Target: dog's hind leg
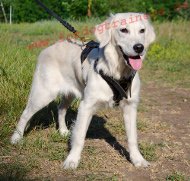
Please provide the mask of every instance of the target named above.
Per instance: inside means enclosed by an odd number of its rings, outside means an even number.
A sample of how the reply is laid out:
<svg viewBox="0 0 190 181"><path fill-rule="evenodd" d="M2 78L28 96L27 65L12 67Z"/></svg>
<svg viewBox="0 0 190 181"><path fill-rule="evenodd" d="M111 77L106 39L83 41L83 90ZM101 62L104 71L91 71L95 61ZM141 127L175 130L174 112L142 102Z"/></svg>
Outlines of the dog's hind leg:
<svg viewBox="0 0 190 181"><path fill-rule="evenodd" d="M58 119L59 127L59 131L62 136L66 136L69 132L69 130L67 128L65 120L66 112L71 103L73 99L73 96L69 95L71 96L66 96L68 97L65 96L63 97L61 102L58 106Z"/></svg>
<svg viewBox="0 0 190 181"><path fill-rule="evenodd" d="M47 105L56 98L58 92L54 90L48 89L41 85L38 85L38 87L35 83L32 87L31 93L26 107L22 114L14 132L14 133L11 138L11 143L14 144L15 144L21 140L23 136L27 124L33 115Z"/></svg>

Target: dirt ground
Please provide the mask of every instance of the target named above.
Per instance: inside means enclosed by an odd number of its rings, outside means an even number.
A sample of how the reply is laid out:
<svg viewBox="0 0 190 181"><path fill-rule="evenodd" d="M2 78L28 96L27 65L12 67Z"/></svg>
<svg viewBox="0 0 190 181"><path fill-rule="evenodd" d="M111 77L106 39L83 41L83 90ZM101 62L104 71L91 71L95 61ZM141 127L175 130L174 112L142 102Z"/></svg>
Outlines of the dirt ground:
<svg viewBox="0 0 190 181"><path fill-rule="evenodd" d="M186 180L190 179L190 112L190 97L188 89L180 88L175 88L163 86L157 86L153 83L150 83L142 85L141 102L138 115L138 120L143 123L139 127L138 138L139 136L139 142L143 142L156 145L155 155L151 155L154 159L149 158L152 166L145 168L135 168L128 160L128 156L126 140L121 113L119 109L100 111L99 117L95 117L93 120L88 133L84 150L82 154L82 159L79 168L75 171L66 171L57 169L57 174L53 173L51 178L54 180L105 180L125 180L129 181L158 180L164 180L169 176L176 172L181 173L184 177L177 179L182 180ZM60 163L49 162L50 167L59 167ZM105 124L108 124L109 129L107 129Z"/></svg>

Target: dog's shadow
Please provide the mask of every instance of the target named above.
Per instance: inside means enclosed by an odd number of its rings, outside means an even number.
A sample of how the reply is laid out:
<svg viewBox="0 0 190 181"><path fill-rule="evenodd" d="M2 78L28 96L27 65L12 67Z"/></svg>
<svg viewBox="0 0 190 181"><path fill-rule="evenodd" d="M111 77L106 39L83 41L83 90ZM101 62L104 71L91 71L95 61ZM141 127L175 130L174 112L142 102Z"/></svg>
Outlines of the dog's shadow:
<svg viewBox="0 0 190 181"><path fill-rule="evenodd" d="M103 139L118 152L121 156L126 158L130 162L129 153L116 139L109 131L105 126L106 120L103 118L96 115L92 117L92 120L88 130L86 138L91 139ZM37 129L38 128L43 129L47 128L54 123L55 123L56 127L57 130L58 128L58 114L57 105L54 101L47 106L35 114L30 121L30 125L27 130L26 133L30 132L33 128ZM67 110L66 119L67 127L70 129L73 123L73 120L76 120L77 112L77 111L70 108Z"/></svg>

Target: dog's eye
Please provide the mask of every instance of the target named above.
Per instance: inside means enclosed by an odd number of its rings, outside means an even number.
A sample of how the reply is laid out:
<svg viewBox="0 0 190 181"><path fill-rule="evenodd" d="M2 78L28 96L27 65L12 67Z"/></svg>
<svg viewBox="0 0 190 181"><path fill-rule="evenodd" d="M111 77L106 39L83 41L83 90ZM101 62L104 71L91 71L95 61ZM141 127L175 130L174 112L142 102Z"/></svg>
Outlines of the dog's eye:
<svg viewBox="0 0 190 181"><path fill-rule="evenodd" d="M125 28L119 30L123 33L129 33L129 30Z"/></svg>
<svg viewBox="0 0 190 181"><path fill-rule="evenodd" d="M140 32L140 33L144 33L145 31L145 29L141 29Z"/></svg>

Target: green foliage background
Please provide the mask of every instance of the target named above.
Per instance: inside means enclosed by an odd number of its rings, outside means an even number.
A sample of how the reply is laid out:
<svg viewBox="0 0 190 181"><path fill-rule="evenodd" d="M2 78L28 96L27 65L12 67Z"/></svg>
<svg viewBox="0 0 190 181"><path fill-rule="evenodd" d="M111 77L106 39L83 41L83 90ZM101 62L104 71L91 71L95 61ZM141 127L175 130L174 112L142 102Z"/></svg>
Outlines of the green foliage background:
<svg viewBox="0 0 190 181"><path fill-rule="evenodd" d="M103 18L111 13L124 12L141 12L150 13L152 20L169 20L182 18L183 19L190 19L190 0L186 0L188 7L184 8L180 6L184 3L184 0L132 0L134 1L128 0L92 0L91 12L93 17L98 17ZM35 22L35 21L51 19L51 17L46 13L36 4L35 0L2 0L6 11L8 15L9 10L9 6L12 5L13 7L13 21L18 23L23 22ZM40 0L43 2L51 9L64 18L78 20L85 19L87 16L88 0ZM3 21L2 11L0 13L0 20Z"/></svg>

